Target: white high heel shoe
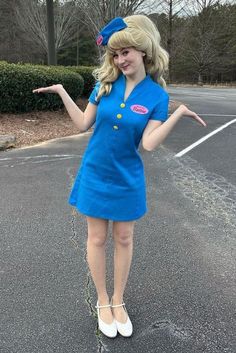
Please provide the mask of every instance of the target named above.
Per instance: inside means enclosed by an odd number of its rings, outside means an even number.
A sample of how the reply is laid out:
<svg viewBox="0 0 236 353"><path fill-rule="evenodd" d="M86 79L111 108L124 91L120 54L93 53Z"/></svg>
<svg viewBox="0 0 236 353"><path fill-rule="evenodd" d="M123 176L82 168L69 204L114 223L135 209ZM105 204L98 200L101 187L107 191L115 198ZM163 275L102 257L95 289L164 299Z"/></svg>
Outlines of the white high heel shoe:
<svg viewBox="0 0 236 353"><path fill-rule="evenodd" d="M101 320L100 316L99 309L108 307L112 307L111 306L110 304L106 305L104 305L100 306L97 300L97 305L94 307L97 309L98 323L99 328L101 332L105 335L110 338L113 338L117 336L117 327L114 319L111 324L108 324Z"/></svg>
<svg viewBox="0 0 236 353"><path fill-rule="evenodd" d="M114 305L112 304L112 300L111 302L111 306L112 308L119 307L123 306L125 310L127 315L127 319L125 323L122 323L118 321L115 319L114 320L117 327L118 332L124 337L130 337L132 335L133 331L133 326L128 314L127 310L126 309L124 301L122 304Z"/></svg>

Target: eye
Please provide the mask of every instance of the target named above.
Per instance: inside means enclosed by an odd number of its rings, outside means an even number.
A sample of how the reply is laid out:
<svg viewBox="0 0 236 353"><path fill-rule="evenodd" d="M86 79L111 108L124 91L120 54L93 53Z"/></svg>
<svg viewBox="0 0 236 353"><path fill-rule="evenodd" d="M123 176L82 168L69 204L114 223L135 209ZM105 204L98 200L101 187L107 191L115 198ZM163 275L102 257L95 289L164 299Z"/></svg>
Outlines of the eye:
<svg viewBox="0 0 236 353"><path fill-rule="evenodd" d="M117 58L118 56L115 52L113 55L113 58Z"/></svg>
<svg viewBox="0 0 236 353"><path fill-rule="evenodd" d="M129 51L127 50L125 50L121 53L125 56L128 55Z"/></svg>

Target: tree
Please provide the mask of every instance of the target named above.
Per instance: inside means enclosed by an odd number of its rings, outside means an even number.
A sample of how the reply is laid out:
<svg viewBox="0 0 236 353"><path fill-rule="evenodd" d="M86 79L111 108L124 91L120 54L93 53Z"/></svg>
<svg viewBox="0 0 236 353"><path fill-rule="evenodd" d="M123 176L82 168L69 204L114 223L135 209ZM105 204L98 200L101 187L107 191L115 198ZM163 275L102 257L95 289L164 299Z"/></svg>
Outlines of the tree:
<svg viewBox="0 0 236 353"><path fill-rule="evenodd" d="M15 7L15 14L17 22L21 29L30 34L29 38L38 46L39 46L44 53L48 52L47 20L46 4L46 0L17 0ZM68 45L76 36L78 22L76 14L77 9L75 6L75 1L54 1L54 17L55 39L55 45L56 51Z"/></svg>
<svg viewBox="0 0 236 353"><path fill-rule="evenodd" d="M88 25L95 36L101 28L112 19L117 16L124 17L133 14L146 0L85 0L83 1L77 0L76 3L79 9L83 12L84 16L84 23Z"/></svg>
<svg viewBox="0 0 236 353"><path fill-rule="evenodd" d="M74 65L79 66L77 65L93 66L97 65L97 50L94 39L91 34L86 27L82 24L83 25L78 26L78 36L67 47L62 49L58 51L58 65Z"/></svg>
<svg viewBox="0 0 236 353"><path fill-rule="evenodd" d="M174 58L174 49L178 44L178 39L183 29L179 26L177 32L174 27L176 22L178 23L179 16L184 13L185 3L183 0L164 0L159 2L157 9L160 9L161 14L151 14L151 17L157 26L161 33L162 40L165 39L165 45L166 49L169 54L169 81L172 82L172 75L173 67L172 69ZM175 33L175 38L173 37Z"/></svg>
<svg viewBox="0 0 236 353"><path fill-rule="evenodd" d="M115 17L125 17L129 15L133 14L139 9L145 11L147 5L148 9L150 5L150 1L144 0L85 0L83 1L77 0L76 4L79 10L79 11L83 13L83 22L91 33L93 37L97 37L96 36L102 27ZM98 47L100 58L102 48ZM147 4L145 7L145 2Z"/></svg>
<svg viewBox="0 0 236 353"><path fill-rule="evenodd" d="M45 61L45 54L40 47L33 42L30 38L30 33L23 30L19 27L15 17L15 7L18 0L0 0L0 60L5 60L9 62L34 62L41 63Z"/></svg>
<svg viewBox="0 0 236 353"><path fill-rule="evenodd" d="M54 15L53 4L53 0L46 0L47 10L47 29L48 49L48 65L56 65L56 60L57 62L56 56L55 43L54 24Z"/></svg>
<svg viewBox="0 0 236 353"><path fill-rule="evenodd" d="M221 43L221 49L224 53L228 51L231 45L233 38L229 36L227 41L221 39L227 37L227 33L230 34L230 28L228 19L223 10L224 6L219 4L219 1L213 0L197 0L192 3L191 11L192 15L188 22L189 26L188 27L189 34L188 39L186 42L186 54L192 66L196 71L198 78L198 84L203 84L203 76L209 74L219 62L219 47L217 43Z"/></svg>

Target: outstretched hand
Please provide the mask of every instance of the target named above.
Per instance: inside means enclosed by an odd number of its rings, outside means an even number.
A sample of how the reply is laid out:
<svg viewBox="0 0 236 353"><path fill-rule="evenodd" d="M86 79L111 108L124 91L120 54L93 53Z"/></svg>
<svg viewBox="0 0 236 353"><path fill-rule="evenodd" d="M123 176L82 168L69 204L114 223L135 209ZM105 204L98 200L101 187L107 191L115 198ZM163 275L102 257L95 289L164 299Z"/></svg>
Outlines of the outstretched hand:
<svg viewBox="0 0 236 353"><path fill-rule="evenodd" d="M206 122L202 119L194 112L190 110L184 105L179 105L181 106L177 109L181 109L181 112L182 116L188 116L192 118L198 122L205 127L206 126L207 126Z"/></svg>
<svg viewBox="0 0 236 353"><path fill-rule="evenodd" d="M59 93L59 90L64 87L60 84L56 84L51 86L45 87L43 87L35 89L31 92L35 93Z"/></svg>

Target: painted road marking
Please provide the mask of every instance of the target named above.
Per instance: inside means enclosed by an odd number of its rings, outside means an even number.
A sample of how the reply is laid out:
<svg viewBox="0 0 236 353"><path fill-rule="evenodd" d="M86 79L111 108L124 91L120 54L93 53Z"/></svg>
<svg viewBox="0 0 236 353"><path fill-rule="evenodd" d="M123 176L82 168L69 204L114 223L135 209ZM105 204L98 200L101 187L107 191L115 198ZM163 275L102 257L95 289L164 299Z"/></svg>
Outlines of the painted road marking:
<svg viewBox="0 0 236 353"><path fill-rule="evenodd" d="M224 96L214 95L207 93L208 92L200 93L200 92L196 94L194 92L193 94L185 92L178 92L174 91L168 90L169 93L177 96L182 95L184 93L185 97L203 98L206 98L206 96L207 94L207 98L211 98L216 99L214 98L219 99L219 98L223 99L227 99L229 98L228 96Z"/></svg>
<svg viewBox="0 0 236 353"><path fill-rule="evenodd" d="M236 186L231 183L224 177L213 172L207 171L198 161L187 155L182 158L173 158L173 152L166 150L158 151L154 157L159 164L161 159L167 161L168 171L172 177L172 181L179 191L188 199L192 202L197 212L212 220L213 225L216 221L223 225L225 233L223 232L218 240L227 241L231 238L235 243L236 216ZM217 240L213 234L212 236L212 241L214 238L214 245Z"/></svg>
<svg viewBox="0 0 236 353"><path fill-rule="evenodd" d="M182 156L200 144L206 140L220 131L224 129L230 125L236 122L236 119L234 119L229 122L225 124L213 131L207 135L203 137L197 141L181 151L174 156L176 157L180 157Z"/></svg>
<svg viewBox="0 0 236 353"><path fill-rule="evenodd" d="M79 155L69 154L53 154L51 155L44 155L28 156L16 156L12 157L0 158L0 161L11 160L15 160L20 159L25 160L29 159L42 158L46 158L57 157L55 158L60 157L58 158L63 157L75 157Z"/></svg>
<svg viewBox="0 0 236 353"><path fill-rule="evenodd" d="M201 98L205 98L206 100L206 94L202 95L204 94L200 95L202 94L194 95L196 94L185 94L186 97L191 97L200 99ZM207 99L220 99L218 98L224 99L228 99L228 97L223 96L219 96L211 95L207 94Z"/></svg>
<svg viewBox="0 0 236 353"><path fill-rule="evenodd" d="M77 155L71 154L73 155L59 154L56 154L52 155L46 155L28 156L10 157L4 158L0 158L0 163L2 162L1 161L6 163L7 162L9 164L0 164L2 168L3 167L13 167L22 165L35 164L52 162L69 159L78 158L82 158L82 156L78 154Z"/></svg>

